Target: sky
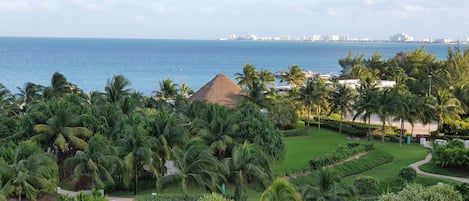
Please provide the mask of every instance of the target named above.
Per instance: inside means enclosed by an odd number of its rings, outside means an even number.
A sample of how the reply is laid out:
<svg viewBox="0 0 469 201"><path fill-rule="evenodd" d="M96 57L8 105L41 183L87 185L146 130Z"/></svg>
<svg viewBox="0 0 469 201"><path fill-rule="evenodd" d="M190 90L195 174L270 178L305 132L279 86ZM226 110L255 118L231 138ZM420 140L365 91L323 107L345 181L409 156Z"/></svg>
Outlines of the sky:
<svg viewBox="0 0 469 201"><path fill-rule="evenodd" d="M348 35L355 38L387 39L392 35L403 32L417 39L428 38L447 38L464 40L469 37L469 1L463 0L0 0L0 36L68 37L127 38L184 39L215 39L228 36L232 34L241 35L254 34L260 36L274 36L289 35L293 37L320 35Z"/></svg>

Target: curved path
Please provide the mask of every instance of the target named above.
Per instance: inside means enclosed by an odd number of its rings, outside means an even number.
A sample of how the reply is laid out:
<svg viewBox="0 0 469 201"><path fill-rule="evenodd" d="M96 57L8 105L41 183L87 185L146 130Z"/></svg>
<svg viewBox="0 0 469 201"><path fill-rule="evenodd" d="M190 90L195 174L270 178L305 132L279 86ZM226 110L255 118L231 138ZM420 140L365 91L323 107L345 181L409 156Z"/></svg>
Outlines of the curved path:
<svg viewBox="0 0 469 201"><path fill-rule="evenodd" d="M425 159L414 163L409 165L410 166L417 172L417 174L433 177L447 179L456 181L464 183L469 183L469 179L467 178L463 178L450 176L442 175L431 173L425 172L421 170L420 169L419 167L424 164L429 163L432 157L431 151L426 157ZM432 147L430 144L430 142L426 142L428 143L425 143L424 147L431 149Z"/></svg>
<svg viewBox="0 0 469 201"><path fill-rule="evenodd" d="M57 193L60 194L72 196L75 196L81 192L71 191L66 190L59 188L57 188ZM107 200L112 201L133 201L133 199L131 198L112 197L106 196Z"/></svg>

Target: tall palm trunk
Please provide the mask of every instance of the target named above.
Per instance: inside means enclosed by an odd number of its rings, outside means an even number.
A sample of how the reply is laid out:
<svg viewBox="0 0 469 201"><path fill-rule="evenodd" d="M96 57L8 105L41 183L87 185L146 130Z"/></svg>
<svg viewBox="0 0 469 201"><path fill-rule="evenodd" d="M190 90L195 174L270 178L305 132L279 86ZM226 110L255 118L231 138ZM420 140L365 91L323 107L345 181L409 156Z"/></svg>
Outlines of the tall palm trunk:
<svg viewBox="0 0 469 201"><path fill-rule="evenodd" d="M309 134L310 120L311 107L309 104L308 108L307 121L308 121L307 124L307 129L306 127L307 134Z"/></svg>
<svg viewBox="0 0 469 201"><path fill-rule="evenodd" d="M340 120L339 133L342 134L342 130L343 120L344 112L341 112Z"/></svg>
<svg viewBox="0 0 469 201"><path fill-rule="evenodd" d="M382 148L384 151L384 142L385 128L385 120L382 120Z"/></svg>
<svg viewBox="0 0 469 201"><path fill-rule="evenodd" d="M19 201L22 201L22 187L21 185L18 187L19 193L18 197L19 195Z"/></svg>
<svg viewBox="0 0 469 201"><path fill-rule="evenodd" d="M244 179L243 175L243 171L241 170L239 170L238 173L236 180L237 180L235 186L235 190L234 194L235 200L241 200L243 196Z"/></svg>
<svg viewBox="0 0 469 201"><path fill-rule="evenodd" d="M137 191L138 177L137 164L138 163L134 162L134 167L133 169L135 177L134 182L134 195L137 195Z"/></svg>
<svg viewBox="0 0 469 201"><path fill-rule="evenodd" d="M322 129L321 128L321 116L320 115L321 111L321 107L319 105L317 109L318 124L318 130Z"/></svg>
<svg viewBox="0 0 469 201"><path fill-rule="evenodd" d="M404 132L404 119L403 121L401 117L401 127L399 141L399 147L402 147L402 135Z"/></svg>
<svg viewBox="0 0 469 201"><path fill-rule="evenodd" d="M367 137L368 139L371 135L371 114L368 118L368 130Z"/></svg>

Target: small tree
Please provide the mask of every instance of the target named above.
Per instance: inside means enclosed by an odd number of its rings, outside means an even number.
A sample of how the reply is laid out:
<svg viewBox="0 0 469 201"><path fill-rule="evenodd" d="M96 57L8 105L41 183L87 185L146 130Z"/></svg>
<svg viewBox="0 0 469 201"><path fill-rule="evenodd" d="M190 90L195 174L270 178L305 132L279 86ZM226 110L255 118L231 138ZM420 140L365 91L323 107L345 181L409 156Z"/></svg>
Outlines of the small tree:
<svg viewBox="0 0 469 201"><path fill-rule="evenodd" d="M416 172L413 168L409 167L404 167L406 168L402 168L399 173L399 176L403 178L404 179L409 182L410 181L414 180L416 177Z"/></svg>
<svg viewBox="0 0 469 201"><path fill-rule="evenodd" d="M367 176L363 175L356 178L354 182L354 187L359 191L357 192L361 195L376 195L378 188L378 183L377 179L371 176Z"/></svg>
<svg viewBox="0 0 469 201"><path fill-rule="evenodd" d="M210 194L205 194L196 201L232 201L234 200L228 199L219 194L214 193Z"/></svg>

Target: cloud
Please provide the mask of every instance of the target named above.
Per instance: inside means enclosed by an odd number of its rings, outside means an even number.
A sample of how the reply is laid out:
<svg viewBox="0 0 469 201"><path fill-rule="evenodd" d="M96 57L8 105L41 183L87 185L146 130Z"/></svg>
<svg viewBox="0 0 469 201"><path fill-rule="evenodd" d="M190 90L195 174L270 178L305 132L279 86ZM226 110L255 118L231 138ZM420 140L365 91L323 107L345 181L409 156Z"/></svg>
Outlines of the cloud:
<svg viewBox="0 0 469 201"><path fill-rule="evenodd" d="M0 10L9 11L16 11L24 12L33 11L34 9L33 5L29 2L25 1L2 1L4 2L0 2Z"/></svg>
<svg viewBox="0 0 469 201"><path fill-rule="evenodd" d="M130 17L132 18L131 19L135 21L142 22L144 22L146 20L145 16L139 15L134 15Z"/></svg>

